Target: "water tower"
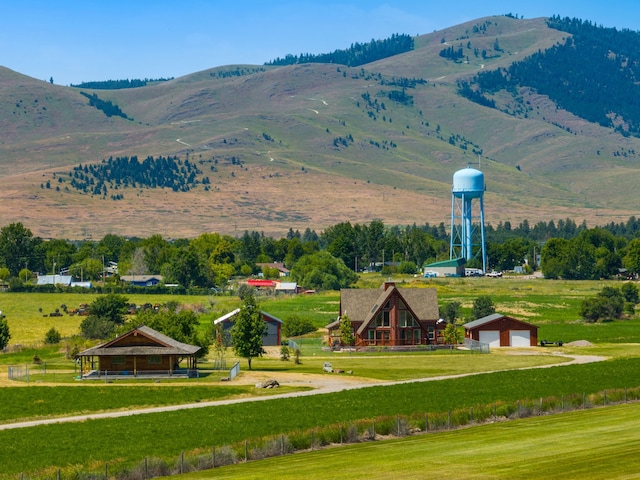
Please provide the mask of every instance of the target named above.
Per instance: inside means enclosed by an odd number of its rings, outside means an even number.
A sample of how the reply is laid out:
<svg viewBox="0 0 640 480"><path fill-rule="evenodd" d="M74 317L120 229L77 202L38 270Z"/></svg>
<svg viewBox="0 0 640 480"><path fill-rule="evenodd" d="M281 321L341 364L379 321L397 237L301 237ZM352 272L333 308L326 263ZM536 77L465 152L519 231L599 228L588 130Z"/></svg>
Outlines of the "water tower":
<svg viewBox="0 0 640 480"><path fill-rule="evenodd" d="M454 172L452 191L452 208L450 254L450 259L464 258L468 261L475 258L481 258L483 272L486 272L486 250L483 197L485 189L483 172L470 167Z"/></svg>

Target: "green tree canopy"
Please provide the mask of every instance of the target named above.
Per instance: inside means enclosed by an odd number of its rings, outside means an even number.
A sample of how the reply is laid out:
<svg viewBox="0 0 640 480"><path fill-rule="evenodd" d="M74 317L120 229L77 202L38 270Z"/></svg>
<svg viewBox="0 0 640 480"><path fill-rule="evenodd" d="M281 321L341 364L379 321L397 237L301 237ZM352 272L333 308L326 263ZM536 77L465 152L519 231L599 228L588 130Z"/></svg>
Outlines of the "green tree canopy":
<svg viewBox="0 0 640 480"><path fill-rule="evenodd" d="M296 263L291 270L291 277L300 284L306 288L310 288L330 290L336 290L350 286L357 281L357 275L346 266L343 261L334 257L329 253L325 251L321 251L316 253L302 256Z"/></svg>
<svg viewBox="0 0 640 480"><path fill-rule="evenodd" d="M231 334L233 341L233 348L235 353L240 356L247 359L249 371L252 367L252 358L262 356L264 352L263 345L263 337L267 328L257 303L253 295L248 293L244 298L240 307L240 310L236 316L235 321L231 330Z"/></svg>
<svg viewBox="0 0 640 480"><path fill-rule="evenodd" d="M5 317L0 317L0 350L3 350L8 344L11 336L8 323Z"/></svg>
<svg viewBox="0 0 640 480"><path fill-rule="evenodd" d="M108 339L113 335L117 326L124 324L125 320L125 315L128 308L128 299L122 295L112 294L107 294L98 297L88 307L88 315L80 324L81 333L85 338L96 339Z"/></svg>
<svg viewBox="0 0 640 480"><path fill-rule="evenodd" d="M496 312L496 310L492 300L489 296L480 296L474 300L471 315L472 321L492 314Z"/></svg>

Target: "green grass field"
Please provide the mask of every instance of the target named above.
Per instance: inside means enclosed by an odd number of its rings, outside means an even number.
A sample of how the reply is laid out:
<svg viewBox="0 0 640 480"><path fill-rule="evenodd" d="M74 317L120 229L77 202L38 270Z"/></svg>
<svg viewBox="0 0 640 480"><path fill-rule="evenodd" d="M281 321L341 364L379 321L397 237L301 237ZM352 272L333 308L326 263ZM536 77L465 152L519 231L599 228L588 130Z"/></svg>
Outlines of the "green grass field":
<svg viewBox="0 0 640 480"><path fill-rule="evenodd" d="M447 479L554 479L558 480L629 479L640 477L640 456L636 455L640 447L640 404L633 404L518 420L474 427L460 430L331 448L223 467L212 470L176 476L171 478L258 480L266 477L283 479L316 478L331 479L360 478L385 480L391 478L416 479L430 478Z"/></svg>
<svg viewBox="0 0 640 480"><path fill-rule="evenodd" d="M3 447L2 478L13 478L21 472L50 472L57 466L69 473L109 462L114 467L139 464L142 458L174 458L182 451L188 453L281 434L291 435L379 417L436 415L453 410L462 419L471 410L498 404L507 413L519 401L529 409L566 397L568 403L600 405L604 389L620 398L622 389L637 387L640 368L640 320L635 317L607 323L587 324L580 321L577 313L581 300L616 282L557 282L517 278L423 280L410 277L395 279L400 286L437 287L440 304L453 300L461 301L465 317L477 296L490 294L499 311L540 325L539 339L588 340L596 345L591 347L534 348L512 356L506 348L487 355L444 351L399 354L381 352L345 354L323 352L318 333L297 339L302 345L302 363L298 365L271 357L253 359L254 371L278 378L278 373L320 373L323 361L367 380L394 381L468 373L475 375L460 378L347 391L304 398L294 398L102 420L0 431L0 443ZM36 353L56 374L56 387L40 385L40 381L52 382L50 373L21 388L1 388L0 423L139 407L196 402L257 394L252 387L220 384L211 377L198 381L151 383L78 384L74 379L72 362L64 359L63 345L42 347L39 343L52 323L65 335L76 334L81 317L43 317L40 312L91 301L93 297L81 294L0 294L0 303L12 330L12 342L33 346L0 356L0 365L29 364ZM338 312L339 292L331 292L308 296L260 298L261 308L283 319L290 315L304 316L320 327L332 320ZM202 329L220 312L233 308L239 300L229 297L130 296L130 301L160 303L172 300L205 306L208 312L201 316ZM554 353L610 356L610 361L527 370L517 369L567 361ZM383 277L369 274L360 281L365 286L378 287ZM473 479L472 472L462 469L462 473ZM176 435L176 431L188 431L190 435ZM443 470L442 476L458 477ZM121 442L126 438L136 438L135 442ZM229 353L227 363L237 360ZM402 452L393 454L401 460Z"/></svg>

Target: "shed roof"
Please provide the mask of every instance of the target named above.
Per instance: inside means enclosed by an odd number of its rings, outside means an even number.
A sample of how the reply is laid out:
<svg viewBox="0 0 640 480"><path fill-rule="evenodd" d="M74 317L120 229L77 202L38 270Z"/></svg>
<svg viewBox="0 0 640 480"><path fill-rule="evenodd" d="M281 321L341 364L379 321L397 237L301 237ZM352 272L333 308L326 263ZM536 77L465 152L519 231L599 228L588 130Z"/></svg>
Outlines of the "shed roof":
<svg viewBox="0 0 640 480"><path fill-rule="evenodd" d="M465 264L466 264L466 259L461 257L461 258L452 259L448 260L431 263L425 266L428 268L437 267L435 268L442 267L459 267Z"/></svg>
<svg viewBox="0 0 640 480"><path fill-rule="evenodd" d="M493 313L493 314L486 316L468 323L464 324L463 327L468 330L482 326L504 318L509 318L509 319L525 325L538 328L536 326L527 322L511 317L498 313Z"/></svg>
<svg viewBox="0 0 640 480"><path fill-rule="evenodd" d="M238 308L220 317L214 321L214 325L218 325L218 324L227 320L231 320L232 317L236 316L239 312L241 308ZM277 323L283 324L282 320L266 312L261 311L262 317L268 319Z"/></svg>

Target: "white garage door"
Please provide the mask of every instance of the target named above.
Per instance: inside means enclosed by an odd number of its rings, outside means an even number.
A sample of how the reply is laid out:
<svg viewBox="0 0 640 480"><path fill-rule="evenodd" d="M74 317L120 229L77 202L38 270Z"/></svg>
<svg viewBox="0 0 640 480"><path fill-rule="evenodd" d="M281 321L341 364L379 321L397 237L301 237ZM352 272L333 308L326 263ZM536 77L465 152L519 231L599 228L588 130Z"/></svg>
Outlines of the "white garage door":
<svg viewBox="0 0 640 480"><path fill-rule="evenodd" d="M530 330L511 330L510 333L510 346L515 347L530 347Z"/></svg>
<svg viewBox="0 0 640 480"><path fill-rule="evenodd" d="M488 344L492 347L500 347L500 331L479 331L479 342Z"/></svg>

